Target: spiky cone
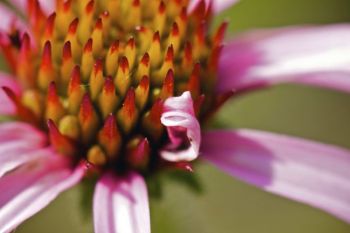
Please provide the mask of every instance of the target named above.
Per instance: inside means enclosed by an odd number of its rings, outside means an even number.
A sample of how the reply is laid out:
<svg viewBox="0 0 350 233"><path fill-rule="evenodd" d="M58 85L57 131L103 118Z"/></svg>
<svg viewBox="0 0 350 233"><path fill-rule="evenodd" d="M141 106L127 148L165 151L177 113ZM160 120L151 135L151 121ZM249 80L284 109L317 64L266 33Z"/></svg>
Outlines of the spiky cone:
<svg viewBox="0 0 350 233"><path fill-rule="evenodd" d="M48 87L50 82L55 81L56 81L57 77L52 58L52 50L51 43L50 41L46 41L44 47L42 55L42 58L38 75L38 83L39 87L43 90L47 90Z"/></svg>
<svg viewBox="0 0 350 233"><path fill-rule="evenodd" d="M68 87L68 111L72 114L77 114L79 110L85 90L81 82L81 75L80 68L79 66L75 66L72 71L71 76L71 78Z"/></svg>
<svg viewBox="0 0 350 233"><path fill-rule="evenodd" d="M119 102L119 98L116 94L116 90L113 82L112 77L108 76L105 80L102 92L100 93L98 101L101 113L104 118L108 116L111 113L115 112L117 106Z"/></svg>
<svg viewBox="0 0 350 233"><path fill-rule="evenodd" d="M34 74L34 70L35 64L33 64L32 55L32 49L30 43L30 38L29 36L26 32L23 36L21 45L19 53L18 64L19 67L22 67L19 69L17 69L17 76L19 79L22 85L28 88L31 88L35 86Z"/></svg>
<svg viewBox="0 0 350 233"><path fill-rule="evenodd" d="M186 8L188 2L184 0L153 1L133 0L123 2L115 0L105 1L84 0L80 1L58 1L56 10L45 20L36 0L30 0L34 3L31 9L31 23L37 23L31 26L35 31L31 39L28 33L19 38L19 33L12 32L7 44L9 48L5 48L5 43L1 43L12 68L14 69L25 89L22 96L16 96L10 89L5 90L15 104L19 118L38 126L54 135L52 142L59 151L77 159L82 157L99 168L112 167L118 171L122 164L147 173L150 167L148 161L158 161L159 151L169 139L160 118L164 110L165 100L189 90L195 102L195 111L202 120L215 108L214 92L215 72L217 68L217 59L221 51L221 44L226 24L221 25L212 37L209 33L209 15L201 3L190 15ZM30 46L34 41L40 46L36 50ZM62 149L62 145L67 145L67 153ZM17 63L15 58L18 54L20 59Z"/></svg>
<svg viewBox="0 0 350 233"><path fill-rule="evenodd" d="M49 85L48 90L46 107L45 118L47 119L51 119L56 125L60 119L65 115L65 109L63 105L57 92L57 88L55 82L51 82Z"/></svg>
<svg viewBox="0 0 350 233"><path fill-rule="evenodd" d="M109 49L107 53L105 64L105 67L107 75L112 76L114 76L116 73L118 66L119 48L119 41L114 41L116 42L113 42Z"/></svg>
<svg viewBox="0 0 350 233"><path fill-rule="evenodd" d="M139 112L136 106L135 96L135 92L133 88L131 88L127 93L121 108L117 113L118 121L122 128L124 132L128 134L132 129L135 125L139 115Z"/></svg>
<svg viewBox="0 0 350 233"><path fill-rule="evenodd" d="M72 42L68 41L64 44L62 52L62 63L60 69L60 74L61 82L66 85L68 84L71 76L71 73L74 67L74 64L71 47L71 43Z"/></svg>
<svg viewBox="0 0 350 233"><path fill-rule="evenodd" d="M135 138L130 140L127 146L127 157L126 159L131 167L138 170L146 170L149 164L150 154L151 151L149 143L147 138L139 137L135 137Z"/></svg>
<svg viewBox="0 0 350 233"><path fill-rule="evenodd" d="M82 101L80 108L79 115L79 121L81 126L82 134L82 141L85 143L89 143L94 140L95 135L98 130L99 126L99 119L96 111L91 100L89 95L85 94Z"/></svg>
<svg viewBox="0 0 350 233"><path fill-rule="evenodd" d="M94 62L93 51L93 39L90 38L86 43L83 50L83 54L81 59L82 71L82 76L84 81L88 81L91 73Z"/></svg>
<svg viewBox="0 0 350 233"><path fill-rule="evenodd" d="M50 118L47 122L48 127L49 131L50 141L53 147L60 153L64 155L71 156L73 156L77 151L77 149L73 141L67 137L61 134L56 125Z"/></svg>
<svg viewBox="0 0 350 233"><path fill-rule="evenodd" d="M103 127L99 133L98 140L100 144L104 150L106 154L109 159L113 160L117 159L118 155L119 155L118 152L122 144L121 137L119 130L117 127L115 116L113 114L109 114L105 122Z"/></svg>

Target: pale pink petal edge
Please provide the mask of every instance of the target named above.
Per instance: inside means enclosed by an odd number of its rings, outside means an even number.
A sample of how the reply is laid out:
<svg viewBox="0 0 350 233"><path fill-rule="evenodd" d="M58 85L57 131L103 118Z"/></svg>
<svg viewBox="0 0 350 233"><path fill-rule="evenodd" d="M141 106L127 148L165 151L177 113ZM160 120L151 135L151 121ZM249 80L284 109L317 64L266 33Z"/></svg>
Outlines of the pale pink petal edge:
<svg viewBox="0 0 350 233"><path fill-rule="evenodd" d="M234 177L273 193L301 202L305 203L330 213L350 224L350 151L333 146L293 137L253 130L237 130L235 131L218 131L208 132L203 135L203 141L201 150L203 158Z"/></svg>
<svg viewBox="0 0 350 233"><path fill-rule="evenodd" d="M184 92L181 96L168 98L165 102L164 107L164 111L161 117L161 123L166 126L170 142L160 153L163 159L173 162L182 161L190 161L196 159L198 155L199 150L199 146L201 142L200 125L194 114L192 98L190 92ZM188 149L178 150L177 149L183 142L184 144L182 135L186 135L189 144L187 148Z"/></svg>
<svg viewBox="0 0 350 233"><path fill-rule="evenodd" d="M220 59L217 92L238 91L286 82L299 83L324 87L343 91L350 92L350 68L348 64L350 64L350 24L336 24L334 25L294 27L290 27L275 29L257 30L245 33L235 38L224 48Z"/></svg>
<svg viewBox="0 0 350 233"><path fill-rule="evenodd" d="M56 7L56 1L52 0L39 0L40 6L44 12L48 15L54 12ZM23 12L26 13L27 11L27 0L12 0L11 2L12 4Z"/></svg>
<svg viewBox="0 0 350 233"><path fill-rule="evenodd" d="M2 178L6 180L0 183L0 186L7 187L5 188L11 190L11 186L16 185L19 193L15 193L11 198L4 203L0 203L1 206L0 211L0 232L9 232L15 229L18 225L38 212L45 207L57 197L60 193L73 186L81 180L85 173L86 168L85 165L80 165L73 171L68 167L50 167L53 165L47 164L45 165L52 168L48 169L44 168L43 172L38 174L34 174L33 180L29 182L24 182L27 178L32 176L31 173L32 168L21 169ZM17 181L13 180L11 176L17 176ZM0 195L0 199L5 200L1 196L7 193L0 194ZM59 166L56 163L55 166Z"/></svg>
<svg viewBox="0 0 350 233"><path fill-rule="evenodd" d="M239 0L205 0L205 1L208 7L210 4L214 4L212 5L214 13L219 13L224 10L230 7L239 2ZM191 12L196 6L196 5L202 1L203 0L191 0L189 4L188 10Z"/></svg>
<svg viewBox="0 0 350 233"><path fill-rule="evenodd" d="M95 233L122 233L126 232L139 233L150 233L150 217L148 200L147 187L143 178L139 175L135 173L130 173L122 177L116 175L111 173L106 173L98 182L95 189L93 204L94 222Z"/></svg>

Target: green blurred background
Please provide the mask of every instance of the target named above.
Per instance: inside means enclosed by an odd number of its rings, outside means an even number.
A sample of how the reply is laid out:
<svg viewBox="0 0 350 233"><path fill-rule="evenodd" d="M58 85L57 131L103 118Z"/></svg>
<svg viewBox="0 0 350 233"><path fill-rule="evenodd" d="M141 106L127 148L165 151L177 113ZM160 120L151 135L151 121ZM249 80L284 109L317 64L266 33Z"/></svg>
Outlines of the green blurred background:
<svg viewBox="0 0 350 233"><path fill-rule="evenodd" d="M206 233L278 233L282 232L287 233L313 232L318 233L350 233L350 226L321 211L264 192L235 180L209 165L202 164L195 170L205 190L201 195L193 192L183 185L164 177L164 194L161 200L151 200L152 228L153 233L197 232ZM223 127L242 127L262 129L305 137L350 148L350 96L342 93L308 87L292 85L283 85L244 96L228 103L215 120L216 125ZM350 21L350 0L241 0L241 3L218 16L216 20L230 19L230 35L253 28L272 27L299 24L321 24ZM93 232L91 213L81 210L81 193L82 187L76 187L62 195L47 208L18 228L17 233L31 233Z"/></svg>

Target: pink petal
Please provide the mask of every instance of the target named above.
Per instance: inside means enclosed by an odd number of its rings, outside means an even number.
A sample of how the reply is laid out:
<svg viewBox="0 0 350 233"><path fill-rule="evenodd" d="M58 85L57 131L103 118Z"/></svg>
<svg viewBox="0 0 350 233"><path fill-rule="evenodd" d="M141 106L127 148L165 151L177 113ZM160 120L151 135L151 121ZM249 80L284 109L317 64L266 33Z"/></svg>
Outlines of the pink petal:
<svg viewBox="0 0 350 233"><path fill-rule="evenodd" d="M46 138L45 134L32 126L30 124L18 122L9 122L7 123L1 123L0 126L0 144L9 143L7 142L19 140L24 141L25 141L29 144L36 145L41 145L45 143L46 142Z"/></svg>
<svg viewBox="0 0 350 233"><path fill-rule="evenodd" d="M142 177L135 173L131 173L124 177L119 177L111 173L106 173L99 181L96 186L93 203L94 215L94 223L95 233L150 233L150 217L148 200L147 187Z"/></svg>
<svg viewBox="0 0 350 233"><path fill-rule="evenodd" d="M220 61L218 91L223 92L233 90L240 90L257 86L274 84L284 82L290 82L303 83L346 91L350 91L350 25L345 24L343 25L338 25L311 27L287 28L267 30L259 30L241 35L232 41L224 50Z"/></svg>
<svg viewBox="0 0 350 233"><path fill-rule="evenodd" d="M10 171L26 163L37 159L41 157L44 157L48 154L47 149L43 149L47 143L46 135L28 124L24 123L10 122L12 123L6 123L0 124L0 178L5 174Z"/></svg>
<svg viewBox="0 0 350 233"><path fill-rule="evenodd" d="M28 124L24 123L10 122L12 123L6 123L0 124L0 178L5 174L10 171L28 162L38 159L38 158L46 156L47 153L45 149L41 150L43 149L47 143L47 139L44 133L41 132Z"/></svg>
<svg viewBox="0 0 350 233"><path fill-rule="evenodd" d="M20 86L17 84L14 78L7 74L3 73L0 72L0 115L10 115L15 113L15 107L11 100L6 95L1 87L5 86L10 88L12 90L17 94L20 94L21 90ZM0 13L1 15L1 11Z"/></svg>
<svg viewBox="0 0 350 233"><path fill-rule="evenodd" d="M212 1L213 5L213 9L214 13L219 13L219 12L224 10L240 1L238 0L205 0L206 3L209 7L209 5ZM191 11L195 8L197 4L201 2L203 0L190 0L189 7L189 11Z"/></svg>
<svg viewBox="0 0 350 233"><path fill-rule="evenodd" d="M11 10L7 7L1 3L0 4L0 13L1 17L0 24L0 32L3 31L7 32L11 26L15 25L21 29L25 29L26 28L25 25L21 19Z"/></svg>
<svg viewBox="0 0 350 233"><path fill-rule="evenodd" d="M167 131L171 142L168 146L161 151L161 156L165 159L169 161L189 161L193 160L198 157L199 146L201 141L200 128L198 121L195 116L193 108L193 103L190 92L184 92L181 96L168 98L165 102L164 111L161 117L161 121L163 125L167 127ZM183 143L189 144L187 149L177 150Z"/></svg>
<svg viewBox="0 0 350 233"><path fill-rule="evenodd" d="M44 145L35 145L29 144L24 141L11 141L13 142L5 143L0 145L0 178L8 172L15 169L20 166L27 163L38 159L44 157L48 154L46 149L39 149Z"/></svg>
<svg viewBox="0 0 350 233"><path fill-rule="evenodd" d="M201 152L203 152L203 158L211 162L219 168L231 175L246 182L257 186L267 191L287 197L313 206L324 210L350 223L350 151L333 146L301 139L270 133L251 130L239 130L235 131L216 131L203 134L203 146Z"/></svg>
<svg viewBox="0 0 350 233"><path fill-rule="evenodd" d="M0 179L0 190L3 190L0 194L0 232L9 232L16 228L20 224L27 219L48 205L59 194L79 182L85 173L85 166L78 166L73 172L68 165L66 158L52 154L42 159L16 170Z"/></svg>
<svg viewBox="0 0 350 233"><path fill-rule="evenodd" d="M49 15L55 11L56 5L56 1L52 0L38 0L43 11L48 15ZM12 0L11 3L17 7L19 9L25 13L27 13L27 4L28 0Z"/></svg>

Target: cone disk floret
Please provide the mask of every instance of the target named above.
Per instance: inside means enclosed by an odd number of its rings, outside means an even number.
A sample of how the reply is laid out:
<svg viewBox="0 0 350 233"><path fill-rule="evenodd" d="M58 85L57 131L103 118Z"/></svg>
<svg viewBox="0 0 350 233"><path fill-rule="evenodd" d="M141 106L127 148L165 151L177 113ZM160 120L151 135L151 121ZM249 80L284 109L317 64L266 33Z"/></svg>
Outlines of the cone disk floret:
<svg viewBox="0 0 350 233"><path fill-rule="evenodd" d="M111 167L121 171L131 168L147 173L159 167L161 163L157 152L168 140L166 132L160 120L165 100L170 97L180 95L185 91L190 91L195 104L195 109L198 119L202 120L214 110L218 101L214 93L217 65L226 24L222 24L214 33L210 33L211 9L203 0L190 14L187 9L188 0L115 0L103 1L85 0L77 1L71 0L57 1L56 11L47 16L43 13L37 0L28 0L28 16L31 33L19 33L14 30L8 35L8 44L2 41L2 48L7 47L6 58L24 88L23 96L17 96L8 88L3 89L17 106L18 118L35 125L47 131L53 147L62 154L79 160L83 157L100 169Z"/></svg>

